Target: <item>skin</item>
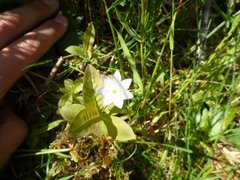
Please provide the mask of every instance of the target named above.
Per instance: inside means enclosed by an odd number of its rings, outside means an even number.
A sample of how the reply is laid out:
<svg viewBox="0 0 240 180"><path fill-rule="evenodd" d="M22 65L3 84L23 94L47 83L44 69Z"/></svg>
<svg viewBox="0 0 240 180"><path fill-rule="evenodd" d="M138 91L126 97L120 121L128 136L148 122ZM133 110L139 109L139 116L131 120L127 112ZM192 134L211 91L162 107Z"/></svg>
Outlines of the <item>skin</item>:
<svg viewBox="0 0 240 180"><path fill-rule="evenodd" d="M42 0L36 0L28 4L27 4L18 8L0 13L0 101L18 78L24 74L24 68L29 65L35 62L48 51L49 48L63 35L67 28L68 22L65 17L57 13L59 6L58 0L48 0L47 3ZM27 134L28 129L25 121L16 116L10 109L1 106L0 111L0 167L2 167L25 138Z"/></svg>

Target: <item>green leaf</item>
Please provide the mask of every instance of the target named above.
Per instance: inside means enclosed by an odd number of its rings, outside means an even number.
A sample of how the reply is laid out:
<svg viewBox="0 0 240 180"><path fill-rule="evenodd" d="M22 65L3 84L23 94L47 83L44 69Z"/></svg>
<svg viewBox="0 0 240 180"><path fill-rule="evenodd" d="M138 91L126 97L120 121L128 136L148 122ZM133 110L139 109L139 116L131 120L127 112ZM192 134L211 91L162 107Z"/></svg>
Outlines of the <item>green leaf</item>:
<svg viewBox="0 0 240 180"><path fill-rule="evenodd" d="M220 133L222 133L227 129L230 124L234 119L236 112L237 114L238 108L234 107L230 107L225 109L225 113L223 109L215 109L214 115L212 119L212 124L213 126L211 130L211 135L216 135Z"/></svg>
<svg viewBox="0 0 240 180"><path fill-rule="evenodd" d="M236 114L238 111L238 107L231 107L227 108L227 109L225 113L224 119L222 125L223 130L226 130L231 123L234 119Z"/></svg>
<svg viewBox="0 0 240 180"><path fill-rule="evenodd" d="M92 49L95 39L95 29L93 23L91 23L93 22L89 23L87 28L83 36L83 50L86 56L90 59L92 56Z"/></svg>
<svg viewBox="0 0 240 180"><path fill-rule="evenodd" d="M196 103L202 100L203 98L204 92L201 90L192 95L192 99L193 103Z"/></svg>
<svg viewBox="0 0 240 180"><path fill-rule="evenodd" d="M87 128L93 124L94 124L102 120L103 120L104 116L98 112L99 111L95 108L85 108L80 112L72 122L70 125L69 130L69 134L73 135L77 135L83 130Z"/></svg>
<svg viewBox="0 0 240 180"><path fill-rule="evenodd" d="M100 122L97 122L93 124L92 124L88 127L87 127L81 131L76 134L77 136L82 137L86 136L90 134L94 134L98 136L105 135L109 134L108 133L106 126L103 121L98 121Z"/></svg>
<svg viewBox="0 0 240 180"><path fill-rule="evenodd" d="M66 120L72 122L80 112L81 111L85 108L83 105L79 104L67 104L65 105L59 109L59 112L62 117Z"/></svg>
<svg viewBox="0 0 240 180"><path fill-rule="evenodd" d="M112 137L113 140L116 140L118 133L117 127L115 126L112 119L110 115L106 117L106 119L105 117L103 121L105 125L107 130L107 134Z"/></svg>
<svg viewBox="0 0 240 180"><path fill-rule="evenodd" d="M211 112L211 116L209 117L211 120L212 128L210 134L212 136L216 135L220 133L222 133L223 117L222 119L223 115L223 111L220 109L214 109L216 110L211 109L210 114Z"/></svg>
<svg viewBox="0 0 240 180"><path fill-rule="evenodd" d="M68 94L64 94L60 99L58 103L58 107L62 107L67 104L72 104L73 100L73 96Z"/></svg>
<svg viewBox="0 0 240 180"><path fill-rule="evenodd" d="M60 90L62 93L69 94L76 94L80 92L82 90L83 86L83 79L81 78L79 78L74 81L70 79L68 79L64 80L64 88L60 88Z"/></svg>
<svg viewBox="0 0 240 180"><path fill-rule="evenodd" d="M130 66L132 70L133 74L133 79L134 83L138 86L139 89L141 94L143 93L143 86L141 78L137 70L136 65L125 42L121 34L117 31L116 30L118 37L119 41L123 50L124 55L126 59L127 59Z"/></svg>
<svg viewBox="0 0 240 180"><path fill-rule="evenodd" d="M44 60L46 61L42 61L31 64L25 67L24 70L25 70L35 67L41 67L48 66L52 67L54 64L53 65L53 60Z"/></svg>
<svg viewBox="0 0 240 180"><path fill-rule="evenodd" d="M117 9L118 8L114 8L114 10L117 16L120 21L121 24L128 33L129 34L136 40L139 42L141 42L141 38L139 34L137 34L137 32L131 27L130 27L128 22L126 22L126 21L122 16Z"/></svg>
<svg viewBox="0 0 240 180"><path fill-rule="evenodd" d="M65 90L69 91L72 89L73 84L73 80L69 79L65 79L67 80L64 80L64 86ZM67 91L63 91L65 92Z"/></svg>
<svg viewBox="0 0 240 180"><path fill-rule="evenodd" d="M79 78L74 81L73 81L70 79L68 79L64 80L64 87L59 89L60 91L61 92L65 94L60 98L58 105L60 107L64 106L66 104L72 104L74 99L78 98L80 94L81 90L82 92L83 86L83 79L81 78ZM79 95L78 94L79 92Z"/></svg>
<svg viewBox="0 0 240 180"><path fill-rule="evenodd" d="M83 79L81 78L76 79L73 83L72 90L74 95L75 94L76 94L80 92L81 90L82 92L83 86Z"/></svg>
<svg viewBox="0 0 240 180"><path fill-rule="evenodd" d="M84 53L82 48L78 46L72 45L68 47L64 50L74 56L82 56Z"/></svg>
<svg viewBox="0 0 240 180"><path fill-rule="evenodd" d="M35 137L39 135L43 134L57 127L63 122L65 121L63 120L58 120L48 123L44 124L43 126L39 128L40 127L35 127L31 128L31 131L29 135L31 137Z"/></svg>
<svg viewBox="0 0 240 180"><path fill-rule="evenodd" d="M112 8L114 8L119 5L124 6L124 5L126 2L126 0L117 0L113 1L113 2L109 8L108 9L109 12Z"/></svg>
<svg viewBox="0 0 240 180"><path fill-rule="evenodd" d="M97 107L97 104L95 94L96 89L99 87L99 83L101 82L100 75L100 74L93 66L89 65L88 65L85 72L84 76L83 85L83 100L86 107Z"/></svg>
<svg viewBox="0 0 240 180"><path fill-rule="evenodd" d="M133 131L129 124L128 124L123 120L121 118L114 116L109 117L111 118L106 118L105 117L104 122L107 128L108 132L109 135L113 137L112 138L118 141L127 141L136 139L136 136Z"/></svg>
<svg viewBox="0 0 240 180"><path fill-rule="evenodd" d="M230 130L232 131L231 134L227 135L226 137L229 142L235 145L239 148L240 148L240 128L238 128Z"/></svg>
<svg viewBox="0 0 240 180"><path fill-rule="evenodd" d="M210 121L209 118L210 114L209 116L210 113L208 109L206 108L204 108L201 115L200 116L198 122L199 120L199 126L200 128L206 130L204 131L208 131L211 127L211 123L208 121Z"/></svg>
<svg viewBox="0 0 240 180"><path fill-rule="evenodd" d="M173 52L174 46L174 31L175 21L177 13L175 12L172 19L172 23L169 30L170 31L169 34L170 32L169 37L169 44L170 50L172 50Z"/></svg>

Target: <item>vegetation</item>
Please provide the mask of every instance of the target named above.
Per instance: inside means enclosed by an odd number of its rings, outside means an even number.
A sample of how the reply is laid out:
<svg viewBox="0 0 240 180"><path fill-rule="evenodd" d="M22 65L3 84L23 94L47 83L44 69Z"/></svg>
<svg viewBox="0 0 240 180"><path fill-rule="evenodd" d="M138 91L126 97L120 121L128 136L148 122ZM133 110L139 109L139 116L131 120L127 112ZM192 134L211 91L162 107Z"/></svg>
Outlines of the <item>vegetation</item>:
<svg viewBox="0 0 240 180"><path fill-rule="evenodd" d="M37 63L32 65L28 73L14 86L5 99L22 116L26 119L30 127L30 132L26 141L17 151L5 169L3 178L20 179L240 179L240 115L239 111L240 103L240 77L239 73L240 47L240 20L239 1L230 0L222 2L214 0L201 0L197 1L181 0L177 2L156 0L102 0L98 1L68 0L61 0L61 9L70 21L70 27L65 36ZM102 112L101 98L96 97L95 86L93 82L85 77L92 77L99 73L107 76L113 74L118 68L123 79L132 78L132 84L129 89L135 98L125 101L123 109L112 107ZM109 111L115 117L111 120L119 120L124 122L129 136L113 135L112 130L102 133L94 133L99 126L95 124L110 118ZM73 125L77 116L90 123L86 125L80 121ZM4 5L10 7L21 4L19 0ZM98 127L87 133L80 133L93 125ZM95 106L94 110L86 110L83 115L82 109ZM70 102L70 106L64 109L63 105ZM87 96L82 93L83 88L88 92ZM110 128L119 126L113 123ZM117 133L122 131L117 128Z"/></svg>

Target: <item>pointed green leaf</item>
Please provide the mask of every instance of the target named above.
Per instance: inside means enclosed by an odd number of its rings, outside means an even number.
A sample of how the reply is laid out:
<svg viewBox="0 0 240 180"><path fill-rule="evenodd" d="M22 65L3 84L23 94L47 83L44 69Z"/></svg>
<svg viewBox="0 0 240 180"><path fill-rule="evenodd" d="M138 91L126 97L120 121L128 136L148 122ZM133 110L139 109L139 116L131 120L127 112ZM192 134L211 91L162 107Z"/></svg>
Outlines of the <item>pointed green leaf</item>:
<svg viewBox="0 0 240 180"><path fill-rule="evenodd" d="M235 128L237 129L232 129L230 134L226 136L226 137L229 142L233 144L239 148L240 148L240 128Z"/></svg>
<svg viewBox="0 0 240 180"><path fill-rule="evenodd" d="M118 133L117 127L115 126L112 119L110 115L106 117L106 119L105 117L103 121L107 129L108 135L112 137L113 140L116 140Z"/></svg>
<svg viewBox="0 0 240 180"><path fill-rule="evenodd" d="M95 94L95 92L101 81L100 77L100 73L93 67L94 66L88 65L85 72L83 83L83 97L84 103L86 107L97 107L96 99Z"/></svg>
<svg viewBox="0 0 240 180"><path fill-rule="evenodd" d="M67 80L64 80L64 88L67 90L71 90L73 85L73 80L69 79L65 79Z"/></svg>
<svg viewBox="0 0 240 180"><path fill-rule="evenodd" d="M238 111L238 107L230 107L225 114L224 119L222 125L223 130L226 130L231 123L234 119L236 114Z"/></svg>
<svg viewBox="0 0 240 180"><path fill-rule="evenodd" d="M29 137L34 137L38 136L42 134L45 134L46 132L51 130L57 127L63 122L65 121L63 120L57 120L49 123L45 123L42 127L32 127L30 132Z"/></svg>
<svg viewBox="0 0 240 180"><path fill-rule="evenodd" d="M103 120L104 117L100 114L96 108L85 108L79 113L70 125L69 130L69 134L73 135L77 135L83 130L87 128L93 124L94 124L102 120Z"/></svg>
<svg viewBox="0 0 240 180"><path fill-rule="evenodd" d="M131 27L130 27L128 22L125 22L127 21L123 18L125 17L122 17L121 13L116 9L118 8L114 8L114 10L117 16L120 21L121 24L128 33L129 34L136 40L139 42L141 42L141 38L139 34L137 34L137 32Z"/></svg>
<svg viewBox="0 0 240 180"><path fill-rule="evenodd" d="M105 135L109 134L108 133L106 126L103 121L98 121L100 122L97 122L93 124L92 124L88 127L77 133L76 135L80 137L86 136L90 134L94 134L98 136Z"/></svg>
<svg viewBox="0 0 240 180"><path fill-rule="evenodd" d="M83 79L81 78L76 79L73 83L73 87L72 88L73 94L76 94L80 92L81 90L82 92L83 86Z"/></svg>
<svg viewBox="0 0 240 180"><path fill-rule="evenodd" d="M78 46L70 45L72 46L67 47L65 50L65 51L74 56L82 56L84 54L82 48Z"/></svg>
<svg viewBox="0 0 240 180"><path fill-rule="evenodd" d="M119 5L123 6L126 2L126 0L117 0L113 1L113 2L109 8L106 10L110 11L113 7L114 8Z"/></svg>
<svg viewBox="0 0 240 180"><path fill-rule="evenodd" d="M223 117L222 119L223 115L223 111L220 109L214 109L216 110L210 109L210 117L209 117L211 121L212 129L211 127L210 135L214 136L215 135L220 134L218 133L222 133Z"/></svg>
<svg viewBox="0 0 240 180"><path fill-rule="evenodd" d="M81 78L79 78L74 81L70 79L68 79L64 80L64 87L59 89L60 91L61 92L65 94L60 98L58 105L60 107L64 106L66 104L72 104L74 99L78 98L80 95L81 90L82 92L83 86L83 79Z"/></svg>
<svg viewBox="0 0 240 180"><path fill-rule="evenodd" d="M170 31L169 40L169 44L170 50L172 50L173 52L174 46L174 31L175 21L177 13L175 12L172 19L172 23L169 30Z"/></svg>
<svg viewBox="0 0 240 180"><path fill-rule="evenodd" d="M64 87L59 89L61 90L60 91L65 94L76 94L80 92L82 90L83 86L83 79L81 78L79 78L74 81L70 79L68 79L64 80Z"/></svg>
<svg viewBox="0 0 240 180"><path fill-rule="evenodd" d="M67 104L65 105L59 109L59 112L62 117L66 120L72 122L76 117L85 107L83 105L79 104Z"/></svg>
<svg viewBox="0 0 240 180"><path fill-rule="evenodd" d="M104 119L105 124L108 130L108 134L113 137L113 139L117 140L118 141L127 141L136 139L136 136L133 131L129 124L128 124L123 120L121 118L114 116L112 116L109 118Z"/></svg>
<svg viewBox="0 0 240 180"><path fill-rule="evenodd" d="M64 94L60 99L58 103L58 107L61 107L67 104L72 104L73 100L73 96L68 94Z"/></svg>
<svg viewBox="0 0 240 180"><path fill-rule="evenodd" d="M95 29L93 23L91 23L93 22L89 23L87 28L83 36L83 50L86 56L90 59L92 56L92 49L95 39Z"/></svg>
<svg viewBox="0 0 240 180"><path fill-rule="evenodd" d="M121 34L117 31L116 30L118 37L119 41L123 50L124 55L125 57L128 61L130 66L133 73L133 82L137 85L139 89L141 94L143 93L143 86L141 78L137 70L136 65L125 42Z"/></svg>
<svg viewBox="0 0 240 180"><path fill-rule="evenodd" d="M211 125L209 124L211 124L209 119L210 115L210 113L208 109L204 108L202 112L200 120L199 127L207 131L208 131Z"/></svg>
<svg viewBox="0 0 240 180"><path fill-rule="evenodd" d="M201 90L192 95L192 99L193 103L196 103L202 100L204 95L204 92Z"/></svg>

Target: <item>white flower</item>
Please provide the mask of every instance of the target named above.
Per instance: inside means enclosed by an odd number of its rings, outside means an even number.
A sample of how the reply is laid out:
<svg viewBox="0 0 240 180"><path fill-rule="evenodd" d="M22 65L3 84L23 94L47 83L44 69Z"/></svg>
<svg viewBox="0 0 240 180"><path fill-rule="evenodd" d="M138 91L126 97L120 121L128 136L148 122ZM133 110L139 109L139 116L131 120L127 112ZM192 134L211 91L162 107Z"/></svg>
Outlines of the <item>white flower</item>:
<svg viewBox="0 0 240 180"><path fill-rule="evenodd" d="M132 79L127 79L121 80L121 76L119 70L116 70L112 77L104 76L106 75L101 75L102 80L103 84L101 88L97 90L98 93L103 96L103 102L104 106L106 106L112 103L116 106L121 109L123 105L124 100L133 98L133 97L132 93L127 90L129 87L132 81Z"/></svg>

